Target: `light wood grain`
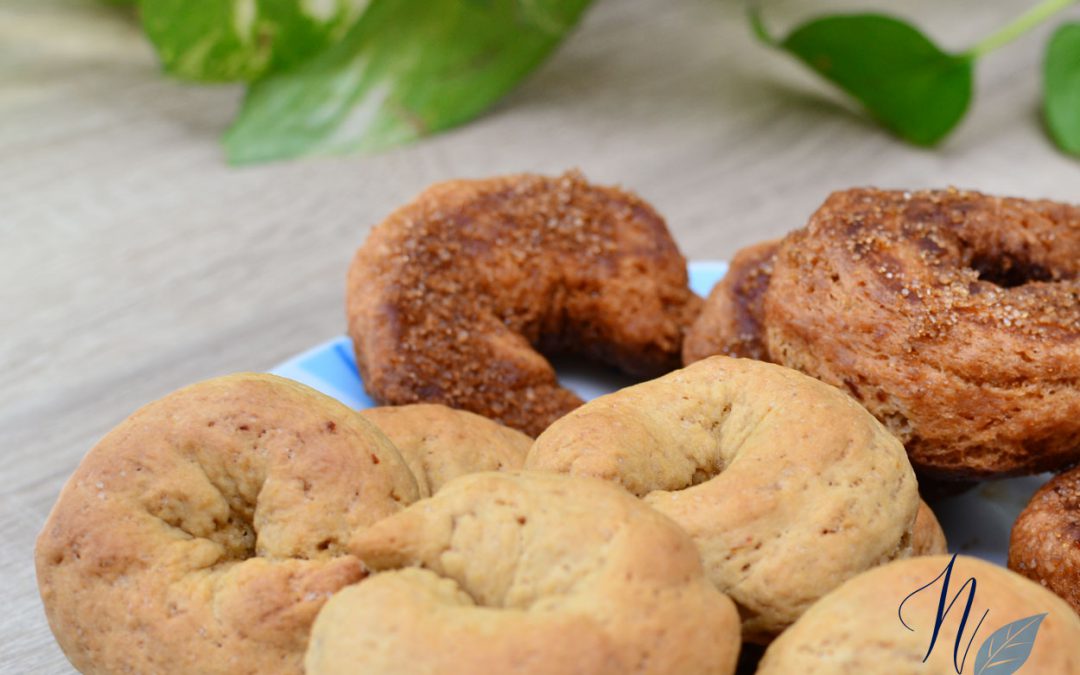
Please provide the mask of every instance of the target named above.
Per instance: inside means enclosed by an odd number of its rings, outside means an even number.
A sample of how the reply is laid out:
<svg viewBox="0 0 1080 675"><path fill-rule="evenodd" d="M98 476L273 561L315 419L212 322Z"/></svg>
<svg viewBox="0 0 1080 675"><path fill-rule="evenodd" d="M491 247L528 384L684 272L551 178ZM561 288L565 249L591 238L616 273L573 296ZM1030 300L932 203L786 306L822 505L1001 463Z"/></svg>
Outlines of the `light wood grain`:
<svg viewBox="0 0 1080 675"><path fill-rule="evenodd" d="M1032 36L989 59L979 70L980 91L973 114L946 145L934 152L904 146L870 125L792 63L753 44L736 3L713 0L605 0L543 69L482 120L437 138L374 157L331 158L238 169L225 166L217 140L240 102L237 87L191 87L162 78L136 26L121 13L90 0L5 0L0 9L0 361L5 380L0 387L0 569L7 608L0 615L3 673L58 673L70 670L46 626L32 572L32 542L65 479L94 440L140 405L194 380L238 370L260 370L343 330L343 278L348 259L370 225L433 180L528 170L554 172L576 165L597 181L616 182L637 190L661 209L688 256L723 259L746 244L799 226L830 190L856 184L915 187L953 184L996 192L1080 201L1080 164L1057 153L1042 136L1037 109L1042 34ZM903 6L949 44L959 47L1023 9L1025 2L919 1ZM777 10L785 22L821 4L804 2Z"/></svg>

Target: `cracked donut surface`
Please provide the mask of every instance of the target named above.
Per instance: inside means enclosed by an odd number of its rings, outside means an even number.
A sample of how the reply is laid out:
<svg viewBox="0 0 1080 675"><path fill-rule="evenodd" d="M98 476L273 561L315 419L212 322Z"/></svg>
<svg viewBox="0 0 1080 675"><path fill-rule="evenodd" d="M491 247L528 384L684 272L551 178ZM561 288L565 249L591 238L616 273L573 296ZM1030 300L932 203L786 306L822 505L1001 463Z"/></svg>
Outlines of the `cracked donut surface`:
<svg viewBox="0 0 1080 675"><path fill-rule="evenodd" d="M855 189L833 194L804 227L774 245L767 244L736 256L731 277L717 285L687 338L683 359L689 363L713 354L756 357L792 367L849 391L903 441L919 474L947 480L974 479L1037 472L1067 466L1080 460L1080 207L1053 202L994 197L957 190L915 192Z"/></svg>
<svg viewBox="0 0 1080 675"><path fill-rule="evenodd" d="M592 476L616 482L683 527L699 546L708 577L737 603L743 619L744 639L763 643L789 625L815 600L859 572L892 559L912 555L912 532L920 504L914 475L900 442L851 398L835 388L793 370L758 361L715 356L663 377L595 399L556 422L536 440L526 460L526 469Z"/></svg>
<svg viewBox="0 0 1080 675"><path fill-rule="evenodd" d="M198 383L145 406L115 428L88 453L63 490L38 539L35 560L40 591L51 628L69 660L83 673L189 673L193 674L300 673L311 623L328 596L366 575L360 561L345 548L350 536L421 497L417 482L394 447L368 423L340 403L299 384L270 375L239 374Z"/></svg>
<svg viewBox="0 0 1080 675"><path fill-rule="evenodd" d="M368 393L381 404L433 402L476 412L535 436L551 422L582 402L575 394L559 386L553 368L543 354L570 352L607 363L634 375L651 377L678 367L684 330L696 315L702 301L688 289L686 264L661 218L646 202L628 192L587 183L578 173L556 177L521 175L479 180L455 180L430 187L375 228L355 256L347 279L347 313L359 369Z"/></svg>
<svg viewBox="0 0 1080 675"><path fill-rule="evenodd" d="M435 494L352 538L349 549L375 572L369 578L334 595L315 622L305 664L308 675L335 675L361 672L439 675L478 673L617 675L688 675L733 673L739 646L739 622L733 603L706 581L695 545L675 524L617 487L596 479L528 473L477 473L451 481Z"/></svg>

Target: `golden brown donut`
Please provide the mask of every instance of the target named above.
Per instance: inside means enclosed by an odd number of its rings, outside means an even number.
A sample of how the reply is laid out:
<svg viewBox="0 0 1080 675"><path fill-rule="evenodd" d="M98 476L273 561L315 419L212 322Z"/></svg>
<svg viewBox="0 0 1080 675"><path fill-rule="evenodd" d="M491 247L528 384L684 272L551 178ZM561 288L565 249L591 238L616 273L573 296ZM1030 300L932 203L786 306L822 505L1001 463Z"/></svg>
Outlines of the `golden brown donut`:
<svg viewBox="0 0 1080 675"><path fill-rule="evenodd" d="M381 404L432 402L473 411L535 436L551 422L582 402L575 394L559 386L551 365L542 354L572 352L605 362L637 376L654 376L678 366L683 334L702 302L688 289L686 265L660 216L646 202L622 190L589 184L576 172L553 178L531 175L443 182L430 188L375 227L351 264L347 287L347 316L361 374L368 393Z"/></svg>
<svg viewBox="0 0 1080 675"><path fill-rule="evenodd" d="M190 674L300 673L311 623L329 595L366 575L360 561L345 549L350 536L420 498L416 481L396 450L369 424L341 404L297 383L270 375L240 374L197 383L145 406L115 428L88 453L63 490L38 539L35 558L38 583L51 628L70 662L83 673L157 673Z"/></svg>
<svg viewBox="0 0 1080 675"><path fill-rule="evenodd" d="M1067 466L1080 458L1080 208L1059 203L994 197L959 190L910 192L855 189L833 194L804 227L783 239L770 263L750 260L746 264L769 275L766 290L749 301L737 292L737 283L719 284L688 337L684 357L688 363L713 353L754 355L724 317L738 304L762 329L759 342L765 359L800 370L849 391L904 442L917 472L933 478L957 480L1031 473Z"/></svg>
<svg viewBox="0 0 1080 675"><path fill-rule="evenodd" d="M523 433L476 414L436 404L414 404L402 406L380 407L361 410L359 414L380 429L393 443L417 478L423 496L430 496L451 479L470 473L521 469L533 439Z"/></svg>
<svg viewBox="0 0 1080 675"><path fill-rule="evenodd" d="M919 506L916 481L900 442L843 392L800 373L764 362L716 356L648 382L592 400L553 424L533 443L525 468L601 478L616 482L683 527L698 545L710 580L737 603L743 620L744 640L764 642L794 622L814 601L860 571L893 559L912 555L912 530Z"/></svg>
<svg viewBox="0 0 1080 675"><path fill-rule="evenodd" d="M942 589L942 579L904 601L914 591L934 581L950 561L947 555L903 559L870 570L850 580L820 600L768 647L757 671L758 675L957 675L953 652L970 585L962 588L968 579L975 578L974 598L955 661L965 674L977 672L974 665L982 646L995 631L1012 622L1043 614L1028 659L1017 672L1034 674L1080 675L1080 619L1069 606L1044 588L1004 568L975 558L958 555L951 571L947 601L959 596L944 618L935 646L924 663L931 640ZM1000 663L1017 656L1016 650L1006 650L987 663ZM1014 672L1000 667L981 672ZM980 618L988 610L980 627Z"/></svg>
<svg viewBox="0 0 1080 675"><path fill-rule="evenodd" d="M349 548L377 574L334 595L317 616L305 662L307 675L350 675L358 673L429 675L488 673L527 675L695 675L732 673L739 648L739 619L732 602L707 582L694 544L674 523L615 486L591 479L532 473L479 473L451 480L437 494L354 536Z"/></svg>
<svg viewBox="0 0 1080 675"><path fill-rule="evenodd" d="M1013 526L1010 540L1008 564L1011 569L1043 585L1061 597L1080 614L1080 466L1050 480L1036 492Z"/></svg>

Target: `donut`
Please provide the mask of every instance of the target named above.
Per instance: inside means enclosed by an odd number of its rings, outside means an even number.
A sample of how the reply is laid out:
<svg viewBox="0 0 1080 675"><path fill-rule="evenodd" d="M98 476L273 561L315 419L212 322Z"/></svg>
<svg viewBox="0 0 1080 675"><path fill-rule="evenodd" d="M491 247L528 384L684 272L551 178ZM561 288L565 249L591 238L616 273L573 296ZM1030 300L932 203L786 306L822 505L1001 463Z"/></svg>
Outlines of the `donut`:
<svg viewBox="0 0 1080 675"><path fill-rule="evenodd" d="M333 595L315 620L305 661L307 675L492 673L526 675L581 673L593 675L691 675L732 673L739 648L739 621L733 603L706 581L694 543L675 524L617 487L599 480L556 475L513 472L472 474L450 481L435 495L355 535L348 546L375 574Z"/></svg>
<svg viewBox="0 0 1080 675"><path fill-rule="evenodd" d="M659 378L597 398L555 422L537 438L526 460L526 469L595 477L616 482L683 527L699 547L709 579L736 602L742 617L743 639L763 643L795 621L812 602L859 572L895 558L911 555L913 527L920 505L915 478L899 441L853 400L835 388L793 370L758 361L715 356Z"/></svg>
<svg viewBox="0 0 1080 675"><path fill-rule="evenodd" d="M916 675L956 673L1020 673L1075 675L1080 672L1080 618L1060 599L1037 584L1002 567L972 557L957 556L951 568L946 602L956 600L944 617L935 644L927 657L942 595L943 574L951 556L927 556L895 561L856 576L817 602L797 622L769 645L756 671L760 675L856 673L870 675ZM1034 639L1026 662L1022 661L1022 650L1015 647L1000 650L1006 642L1004 633L1011 630L1012 644ZM961 621L968 598L973 598L967 621L960 634ZM992 646L996 655L986 660Z"/></svg>
<svg viewBox="0 0 1080 675"><path fill-rule="evenodd" d="M1080 207L1051 202L995 197L958 190L911 192L854 189L832 194L804 228L786 236L773 254L736 256L746 267L715 289L687 337L683 360L689 363L715 353L763 358L802 371L848 391L902 440L919 475L942 480L975 480L1060 469L1080 460ZM753 317L759 336L749 341L739 333L731 308ZM748 287L765 289L754 294L739 279L751 275L758 279Z"/></svg>
<svg viewBox="0 0 1080 675"><path fill-rule="evenodd" d="M574 353L612 365L635 376L651 377L679 366L683 333L700 308L701 300L688 289L686 264L660 216L645 201L623 190L589 184L576 172L557 177L526 175L444 182L429 188L374 228L350 266L347 285L348 324L364 386L376 401L387 406L429 401L471 411L533 435L583 401L559 384L552 366L542 354Z"/></svg>
<svg viewBox="0 0 1080 675"><path fill-rule="evenodd" d="M328 595L366 576L361 562L345 548L352 535L420 498L419 486L400 455L377 430L346 407L302 385L270 375L239 374L197 383L145 406L110 432L87 454L62 491L37 541L35 556L38 583L49 623L63 651L81 673L142 673L211 674L301 673L310 626Z"/></svg>
<svg viewBox="0 0 1080 675"><path fill-rule="evenodd" d="M1080 614L1080 466L1050 480L1035 493L1012 527L1008 556L1009 568L1041 584L1061 597Z"/></svg>
<svg viewBox="0 0 1080 675"><path fill-rule="evenodd" d="M687 333L683 345L683 360L686 365L713 355L723 355L761 360L768 360L763 338L762 313L761 307L771 276L773 260L781 240L771 240L741 249L731 260L727 272L711 291L703 309Z"/></svg>
<svg viewBox="0 0 1080 675"><path fill-rule="evenodd" d="M359 414L380 429L396 447L417 479L423 496L430 496L449 480L469 473L521 469L532 441L527 435L476 414L436 404L414 404L401 406L379 407L361 410Z"/></svg>

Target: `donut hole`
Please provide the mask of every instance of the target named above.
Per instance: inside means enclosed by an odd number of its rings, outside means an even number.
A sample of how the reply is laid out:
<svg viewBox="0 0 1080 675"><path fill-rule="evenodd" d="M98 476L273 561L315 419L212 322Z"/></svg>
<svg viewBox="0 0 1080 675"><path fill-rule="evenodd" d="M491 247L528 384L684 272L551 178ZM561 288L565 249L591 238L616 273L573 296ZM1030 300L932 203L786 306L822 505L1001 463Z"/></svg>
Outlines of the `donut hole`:
<svg viewBox="0 0 1080 675"><path fill-rule="evenodd" d="M206 531L201 527L189 522L181 514L165 509L150 509L150 513L184 539L199 540L207 540L219 546L221 551L217 564L240 562L257 556L257 534L252 517L231 509L225 519L214 518L211 530Z"/></svg>
<svg viewBox="0 0 1080 675"><path fill-rule="evenodd" d="M233 512L217 537L211 537L223 546L226 552L226 560L237 562L256 557L257 553L256 548L257 533L252 519L243 517Z"/></svg>
<svg viewBox="0 0 1080 675"><path fill-rule="evenodd" d="M995 254L981 253L975 255L969 266L977 273L980 280L987 282L1006 289L1019 287L1031 282L1045 282L1054 280L1055 276L1052 271L1043 266L1021 257L1008 254Z"/></svg>

